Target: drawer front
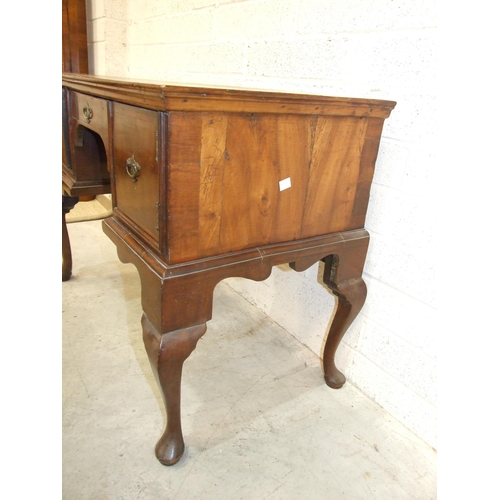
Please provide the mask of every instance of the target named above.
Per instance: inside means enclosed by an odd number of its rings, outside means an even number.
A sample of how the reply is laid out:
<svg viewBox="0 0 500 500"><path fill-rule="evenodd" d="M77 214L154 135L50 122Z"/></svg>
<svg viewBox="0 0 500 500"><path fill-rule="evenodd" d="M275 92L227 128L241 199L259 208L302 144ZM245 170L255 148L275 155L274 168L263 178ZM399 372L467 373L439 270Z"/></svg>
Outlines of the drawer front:
<svg viewBox="0 0 500 500"><path fill-rule="evenodd" d="M63 116L67 114L67 119L64 123L63 132L67 134L69 139L67 149L63 155L63 161L70 172L74 182L89 189L96 188L95 194L110 191L110 175L108 169L109 150L108 101L69 90L68 100L70 109L65 109L63 101Z"/></svg>
<svg viewBox="0 0 500 500"><path fill-rule="evenodd" d="M119 103L115 103L113 110L114 175L115 183L115 205L118 214L123 214L128 219L133 222L137 229L147 241L152 241L158 249L159 233L158 223L159 217L158 209L159 199L159 166L157 141L159 125L159 116L158 112Z"/></svg>
<svg viewBox="0 0 500 500"><path fill-rule="evenodd" d="M84 94L81 94L76 92L71 92L71 116L81 125L99 134L105 143L107 143L108 133L108 115L107 100L98 98Z"/></svg>

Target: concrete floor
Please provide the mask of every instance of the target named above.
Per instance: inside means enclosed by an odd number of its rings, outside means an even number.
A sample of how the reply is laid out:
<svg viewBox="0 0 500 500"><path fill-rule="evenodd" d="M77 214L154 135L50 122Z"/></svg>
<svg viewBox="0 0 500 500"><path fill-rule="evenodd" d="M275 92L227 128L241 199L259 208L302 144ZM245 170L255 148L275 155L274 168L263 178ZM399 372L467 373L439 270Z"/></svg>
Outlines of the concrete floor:
<svg viewBox="0 0 500 500"><path fill-rule="evenodd" d="M154 446L163 429L165 418L162 401L142 343L139 275L133 266L119 262L114 245L102 232L101 221L68 224L73 251L73 278L62 284L63 310L63 500L89 499L244 500L344 499L436 499L436 452L349 383L339 390L333 390L324 385L319 358L273 322L223 282L216 288L213 317L204 336L184 366L182 402L183 426L186 450L180 462L172 467L162 466L154 457Z"/></svg>

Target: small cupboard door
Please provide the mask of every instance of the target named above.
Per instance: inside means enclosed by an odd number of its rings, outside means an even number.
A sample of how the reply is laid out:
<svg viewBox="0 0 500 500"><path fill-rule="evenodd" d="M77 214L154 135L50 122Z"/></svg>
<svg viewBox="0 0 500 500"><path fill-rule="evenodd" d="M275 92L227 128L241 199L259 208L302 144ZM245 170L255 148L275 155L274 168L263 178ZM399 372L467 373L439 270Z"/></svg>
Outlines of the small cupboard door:
<svg viewBox="0 0 500 500"><path fill-rule="evenodd" d="M113 121L114 177L115 181L114 204L117 215L124 217L131 226L146 240L158 248L159 236L159 147L158 143L159 117L158 112L119 103L114 103Z"/></svg>

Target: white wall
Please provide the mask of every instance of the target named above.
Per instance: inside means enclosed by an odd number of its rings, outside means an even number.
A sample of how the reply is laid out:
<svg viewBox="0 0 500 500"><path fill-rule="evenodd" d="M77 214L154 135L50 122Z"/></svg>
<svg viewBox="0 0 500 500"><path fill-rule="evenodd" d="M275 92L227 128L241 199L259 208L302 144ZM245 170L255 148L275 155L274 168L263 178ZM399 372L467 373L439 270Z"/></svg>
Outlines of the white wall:
<svg viewBox="0 0 500 500"><path fill-rule="evenodd" d="M91 63L95 74L159 79L170 82L211 84L341 96L378 98L398 101L397 106L385 124L366 223L371 239L364 277L368 287L368 298L360 315L346 335L337 355L338 365L348 379L431 445L436 447L436 303L433 265L435 254L433 177L436 170L436 0L90 0L88 10ZM233 287L319 356L335 304L334 299L318 282L318 265L305 272L298 274L284 267L277 268L265 283L233 279L229 281Z"/></svg>

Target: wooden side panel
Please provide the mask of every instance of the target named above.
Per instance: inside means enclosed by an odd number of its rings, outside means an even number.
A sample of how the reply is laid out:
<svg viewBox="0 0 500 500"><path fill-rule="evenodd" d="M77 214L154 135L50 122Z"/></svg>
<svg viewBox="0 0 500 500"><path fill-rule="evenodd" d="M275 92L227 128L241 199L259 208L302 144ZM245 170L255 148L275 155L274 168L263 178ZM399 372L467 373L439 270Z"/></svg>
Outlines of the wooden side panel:
<svg viewBox="0 0 500 500"><path fill-rule="evenodd" d="M169 151L167 188L168 210L167 220L169 261L174 262L189 260L198 258L198 251L200 219L200 164L203 115L194 113L187 114L181 113L170 113L168 129L169 133L168 146Z"/></svg>
<svg viewBox="0 0 500 500"><path fill-rule="evenodd" d="M377 118L371 118L367 120L367 126L364 144L360 160L360 170L355 198L352 212L351 225L353 227L360 228L364 227L368 205L371 186L382 133L384 120Z"/></svg>
<svg viewBox="0 0 500 500"><path fill-rule="evenodd" d="M311 161L307 194L302 230L302 237L308 237L351 229L350 221L355 198L361 153L366 129L366 119L343 117L318 117L316 129L313 133Z"/></svg>
<svg viewBox="0 0 500 500"><path fill-rule="evenodd" d="M235 115L230 118L227 137L225 169L224 173L220 252L225 253L234 248L248 248L270 243L293 240L300 237L300 222L302 217L308 166L310 118L293 115ZM288 182L290 186L281 187L280 181Z"/></svg>
<svg viewBox="0 0 500 500"><path fill-rule="evenodd" d="M159 122L158 112L114 102L113 109L113 128L114 176L115 182L114 203L118 214L122 214L148 234L157 246L159 239L158 222L159 212L159 169L157 141ZM126 168L127 160L132 157L140 165L140 173L135 182L128 174Z"/></svg>
<svg viewBox="0 0 500 500"><path fill-rule="evenodd" d="M168 237L169 247L169 263L174 264L260 246L316 236L354 228L353 209L362 210L366 194L365 183L369 178L370 152L363 149L367 126L365 118L275 114L207 113L171 113L169 122ZM364 175L361 191L357 191L360 163L364 150L366 165L360 172Z"/></svg>
<svg viewBox="0 0 500 500"><path fill-rule="evenodd" d="M280 181L290 180L291 187L279 192L279 202L276 209L275 234L279 241L289 241L302 238L302 221L306 199L309 174L311 143L311 131L317 118L308 116L301 117L297 115L292 116L282 115L279 120L277 143L280 172Z"/></svg>
<svg viewBox="0 0 500 500"><path fill-rule="evenodd" d="M206 255L213 255L219 252L219 247L222 211L222 202L224 165L226 149L227 116L223 114L203 115L202 122L201 151L200 172L199 211L199 253Z"/></svg>
<svg viewBox="0 0 500 500"><path fill-rule="evenodd" d="M279 166L277 161L276 138L276 116L272 115L257 116L253 115L235 115L230 117L227 134L224 177L220 248L221 254L236 248L248 248L260 241L267 241L273 229L275 204L278 196Z"/></svg>

